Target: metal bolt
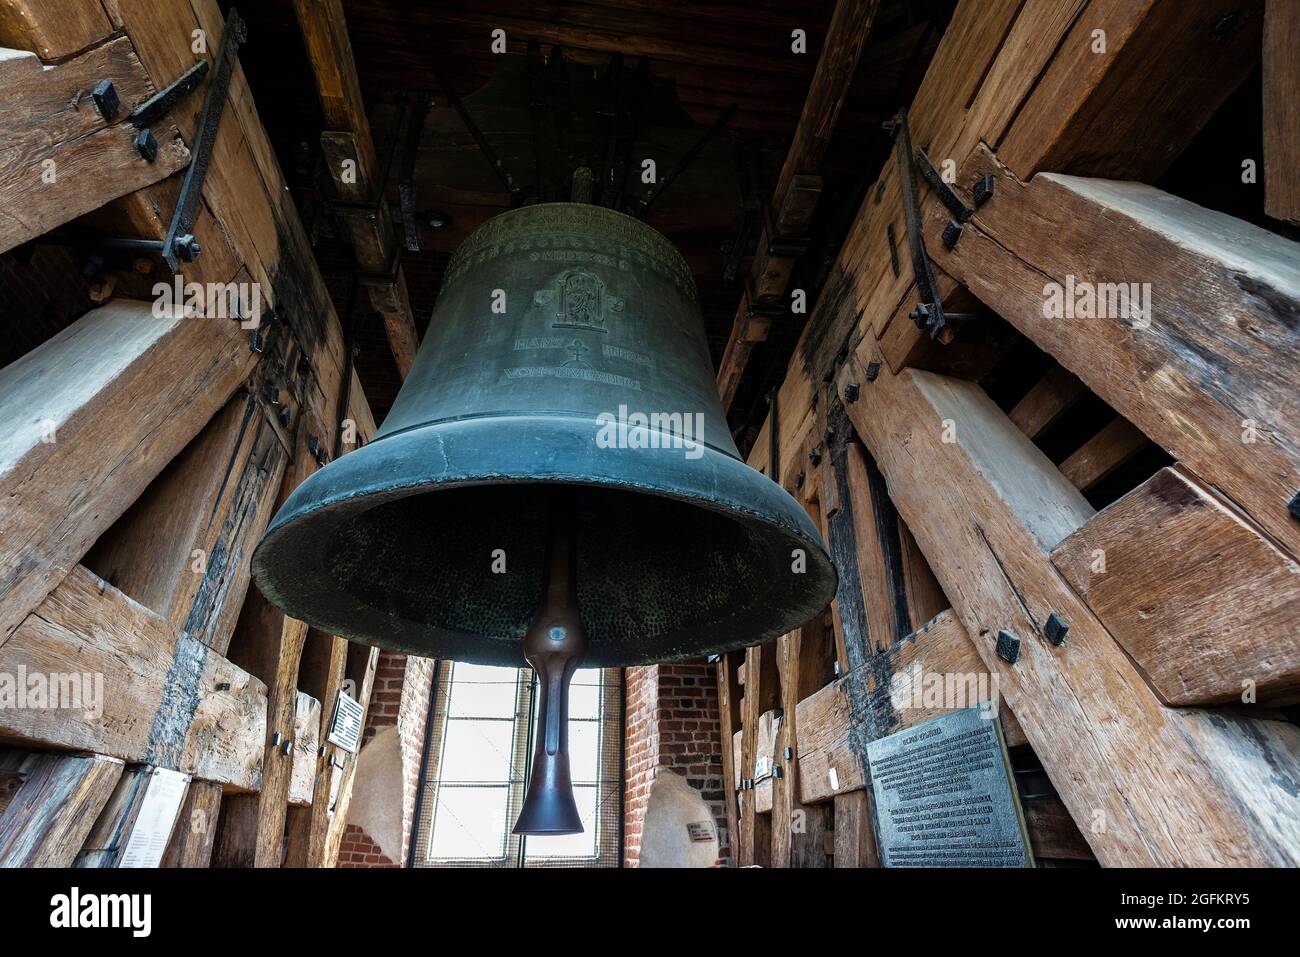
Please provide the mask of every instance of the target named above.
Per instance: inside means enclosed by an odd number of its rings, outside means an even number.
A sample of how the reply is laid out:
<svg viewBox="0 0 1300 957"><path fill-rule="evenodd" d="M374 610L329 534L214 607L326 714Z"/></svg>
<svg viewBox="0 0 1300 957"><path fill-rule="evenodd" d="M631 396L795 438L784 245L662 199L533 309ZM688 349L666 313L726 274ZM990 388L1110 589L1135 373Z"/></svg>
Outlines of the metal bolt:
<svg viewBox="0 0 1300 957"><path fill-rule="evenodd" d="M1066 644L1069 624L1056 613L1052 612L1046 622L1044 628L1044 634L1053 645L1060 646Z"/></svg>
<svg viewBox="0 0 1300 957"><path fill-rule="evenodd" d="M288 406L282 406L278 414L278 419L282 427L286 428L289 426L291 419L291 413Z"/></svg>
<svg viewBox="0 0 1300 957"><path fill-rule="evenodd" d="M184 234L176 237L173 243L173 249L180 260L186 262L193 262L202 250L200 245L192 234Z"/></svg>
<svg viewBox="0 0 1300 957"><path fill-rule="evenodd" d="M878 361L872 360L868 365L866 371L866 378L868 382L874 382L878 377L881 367Z"/></svg>
<svg viewBox="0 0 1300 957"><path fill-rule="evenodd" d="M1300 491L1297 491L1288 504L1288 509L1293 518L1300 520Z"/></svg>
<svg viewBox="0 0 1300 957"><path fill-rule="evenodd" d="M860 392L858 384L850 382L846 384L844 388L844 399L846 403L852 404L856 402Z"/></svg>
<svg viewBox="0 0 1300 957"><path fill-rule="evenodd" d="M793 748L788 746L784 748L784 756L786 760L792 760L794 756Z"/></svg>
<svg viewBox="0 0 1300 957"><path fill-rule="evenodd" d="M999 631L996 644L996 652L1001 659L1012 664L1017 663L1020 653L1021 643L1019 637L1004 629Z"/></svg>
<svg viewBox="0 0 1300 957"><path fill-rule="evenodd" d="M293 743L291 739L285 739L281 745L281 750L283 754L287 756L291 753Z"/></svg>
<svg viewBox="0 0 1300 957"><path fill-rule="evenodd" d="M795 484L796 489L801 489L805 483L806 477L805 472L801 471L796 475Z"/></svg>
<svg viewBox="0 0 1300 957"><path fill-rule="evenodd" d="M779 779L783 777L783 772L781 766L777 765L773 766L772 774L774 778Z"/></svg>
<svg viewBox="0 0 1300 957"><path fill-rule="evenodd" d="M219 692L228 691L231 689L231 684L228 682L220 682L215 687L215 691Z"/></svg>
<svg viewBox="0 0 1300 957"><path fill-rule="evenodd" d="M996 179L992 174L984 176L976 182L973 188L973 201L976 208L980 208L993 197Z"/></svg>
<svg viewBox="0 0 1300 957"><path fill-rule="evenodd" d="M323 745L318 748L318 758L325 756L325 749Z"/></svg>
<svg viewBox="0 0 1300 957"><path fill-rule="evenodd" d="M262 353L264 346L264 339L261 330L254 330L251 334L249 340L250 350L256 353Z"/></svg>
<svg viewBox="0 0 1300 957"><path fill-rule="evenodd" d="M949 250L954 248L962 232L962 227L954 220L950 219L944 228L941 234L941 240L945 248Z"/></svg>
<svg viewBox="0 0 1300 957"><path fill-rule="evenodd" d="M138 154L146 161L152 163L157 158L158 145L150 130L146 127L138 131L134 139L133 144Z"/></svg>
<svg viewBox="0 0 1300 957"><path fill-rule="evenodd" d="M273 382L267 381L263 386L263 395L267 402L274 406L280 404L280 389Z"/></svg>
<svg viewBox="0 0 1300 957"><path fill-rule="evenodd" d="M118 113L120 106L120 101L113 83L108 80L101 80L93 87L91 94L94 104L101 117L107 120L112 120Z"/></svg>
<svg viewBox="0 0 1300 957"><path fill-rule="evenodd" d="M271 743L273 747L279 747L282 739L282 735L278 732L274 732L271 739Z"/></svg>
<svg viewBox="0 0 1300 957"><path fill-rule="evenodd" d="M819 465L822 459L822 454L821 447L819 446L812 449L809 454L811 464L815 467Z"/></svg>

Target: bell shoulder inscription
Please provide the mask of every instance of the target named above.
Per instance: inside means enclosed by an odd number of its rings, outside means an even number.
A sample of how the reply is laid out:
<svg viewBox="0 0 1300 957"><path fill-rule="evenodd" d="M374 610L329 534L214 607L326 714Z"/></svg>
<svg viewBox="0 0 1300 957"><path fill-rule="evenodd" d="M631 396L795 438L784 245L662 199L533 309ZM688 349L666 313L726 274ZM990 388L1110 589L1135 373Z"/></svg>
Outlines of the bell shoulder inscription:
<svg viewBox="0 0 1300 957"><path fill-rule="evenodd" d="M634 219L602 207L577 204L545 204L521 208L496 217L476 229L454 252L443 279L445 288L484 263L503 256L526 254L531 261L602 265L625 270L635 268L652 271L673 283L694 302L697 298L693 275L680 253L667 238Z"/></svg>

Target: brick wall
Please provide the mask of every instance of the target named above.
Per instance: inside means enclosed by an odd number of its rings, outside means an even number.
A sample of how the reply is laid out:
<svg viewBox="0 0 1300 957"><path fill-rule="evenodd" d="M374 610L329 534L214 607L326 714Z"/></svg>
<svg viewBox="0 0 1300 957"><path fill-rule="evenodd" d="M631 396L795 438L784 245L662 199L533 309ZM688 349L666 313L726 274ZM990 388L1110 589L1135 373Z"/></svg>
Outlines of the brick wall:
<svg viewBox="0 0 1300 957"><path fill-rule="evenodd" d="M656 769L663 766L687 778L687 782L701 794L713 813L719 836L723 838L719 860L729 863L720 744L720 720L714 667L703 658L682 662L627 669L627 706L625 718L625 867L639 865L642 826L651 785Z"/></svg>
<svg viewBox="0 0 1300 957"><path fill-rule="evenodd" d="M435 662L431 659L415 657L396 652L382 651L378 660L367 721L362 740L363 752L381 728L397 726L399 740L401 780L392 782L394 790L400 789L402 832L400 859L396 860L382 852L365 830L353 823L353 809L361 816L362 808L349 808L349 819L338 861L338 867L397 867L403 864L408 853L414 828L414 810Z"/></svg>

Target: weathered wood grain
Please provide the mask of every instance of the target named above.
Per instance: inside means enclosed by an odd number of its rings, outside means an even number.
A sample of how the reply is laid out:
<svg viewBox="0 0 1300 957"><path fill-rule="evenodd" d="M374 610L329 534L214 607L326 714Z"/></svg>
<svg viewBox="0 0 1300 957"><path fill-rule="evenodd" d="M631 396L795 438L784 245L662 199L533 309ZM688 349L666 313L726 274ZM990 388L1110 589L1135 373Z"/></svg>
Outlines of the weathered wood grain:
<svg viewBox="0 0 1300 957"><path fill-rule="evenodd" d="M71 865L123 772L124 763L119 759L97 755L34 753L21 764L23 783L0 816L0 867L67 867Z"/></svg>
<svg viewBox="0 0 1300 957"><path fill-rule="evenodd" d="M114 28L101 3L90 0L0 0L0 46L10 46L33 51L43 60L60 60L80 51L111 34Z"/></svg>
<svg viewBox="0 0 1300 957"><path fill-rule="evenodd" d="M1273 704L1293 702L1300 692L1300 564L1276 547L1260 530L1194 479L1175 468L1165 468L1092 519L1053 549L1051 561L1148 677L1165 702L1180 705L1237 702L1254 699Z"/></svg>
<svg viewBox="0 0 1300 957"><path fill-rule="evenodd" d="M1275 218L1300 224L1300 108L1300 55L1300 6L1287 0L1266 0L1263 34L1263 132L1264 136L1263 179L1265 191L1265 212Z"/></svg>
<svg viewBox="0 0 1300 957"><path fill-rule="evenodd" d="M312 802L317 768L317 752L320 740L322 702L298 690L295 700L292 746L292 768L287 800L290 805L305 807Z"/></svg>
<svg viewBox="0 0 1300 957"><path fill-rule="evenodd" d="M0 710L0 735L43 746L92 751L126 760L162 766L228 785L233 790L257 790L261 780L261 741L265 730L267 693L265 685L212 650L113 588L83 567L77 566L0 649L0 666L7 672L67 676L88 689L76 700L80 708L54 707Z"/></svg>
<svg viewBox="0 0 1300 957"><path fill-rule="evenodd" d="M221 806L222 790L221 785L211 782L191 781L177 818L168 846L160 865L164 868L207 868L210 864L213 845Z"/></svg>
<svg viewBox="0 0 1300 957"><path fill-rule="evenodd" d="M159 147L154 162L146 162L133 147L134 130L126 119L131 110L155 92L128 39L118 37L56 66L44 68L34 54L4 55L5 95L0 101L0 128L6 130L5 149L0 156L0 253L21 244L123 195L162 180L188 164L189 153L172 123L165 119L151 129ZM91 88L104 79L113 83L122 104L112 117L101 117L91 97Z"/></svg>
<svg viewBox="0 0 1300 957"><path fill-rule="evenodd" d="M1300 527L1286 507L1300 485L1300 390L1295 389L1293 369L1300 367L1300 244L1144 185L1043 174L1024 186L982 146L959 171L959 183L968 184L987 173L997 178L995 197L979 211L954 249L932 251L942 267L1075 375L1141 432L1231 498L1295 556L1300 554ZM1072 276L1075 283L1138 283L1139 296L1149 296L1149 316L1051 319L1045 305L1052 282L1065 290Z"/></svg>
<svg viewBox="0 0 1300 957"><path fill-rule="evenodd" d="M0 649L16 628L167 463L195 435L247 375L255 358L235 322L178 315L155 317L150 303L118 300L92 311L26 356L0 370L0 414L12 425L0 439L0 491L7 505L0 513Z"/></svg>
<svg viewBox="0 0 1300 957"><path fill-rule="evenodd" d="M1074 819L1104 822L1085 835L1102 864L1279 864L1300 861L1300 767L1296 767L1300 731L1276 721L1249 719L1234 723L1206 711L1168 709L1161 703L1112 636L1058 573L1047 553L1091 518L1092 511L1076 490L988 398L978 386L910 369L897 376L884 369L866 398L847 408L860 436L874 454L892 494L989 671L999 675L999 687ZM1070 623L1069 643L1057 648L1042 637L1042 625L1053 611ZM1002 628L1022 638L1020 657L1014 666L1001 660L993 649ZM851 357L837 384L859 377L872 352ZM938 474L957 478L941 485L940 502L927 478ZM954 441L944 441L945 422L951 423Z"/></svg>

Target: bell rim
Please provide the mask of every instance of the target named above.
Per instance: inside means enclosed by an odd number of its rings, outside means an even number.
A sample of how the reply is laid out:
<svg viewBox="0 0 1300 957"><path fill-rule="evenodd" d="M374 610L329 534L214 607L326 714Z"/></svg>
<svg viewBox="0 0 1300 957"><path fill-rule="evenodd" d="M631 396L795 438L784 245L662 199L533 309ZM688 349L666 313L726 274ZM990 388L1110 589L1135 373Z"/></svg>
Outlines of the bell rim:
<svg viewBox="0 0 1300 957"><path fill-rule="evenodd" d="M732 609L729 615L675 631L676 642L658 635L654 646L641 656L611 642L593 643L582 667L628 666L684 659L757 645L799 627L826 608L835 593L839 578L819 532L801 505L781 487L730 454L703 445L704 466L682 474L717 476L710 488L683 485L670 489L635 480L645 461L626 456L627 450L603 450L581 467L539 469L536 462L509 461L510 455L481 438L501 428L503 416L446 421L386 436L334 461L302 482L282 505L251 558L254 579L265 597L292 617L324 631L362 643L424 656L435 656L479 664L525 665L521 643L389 617L392 630L382 635L356 628L358 618L322 613L322 608L338 608L343 589L336 585L321 556L331 535L350 519L387 502L440 491L481 486L554 484L611 489L679 501L741 521L769 545L805 549L808 576L800 587L785 586L782 604L764 606L773 613L764 619L748 608ZM586 416L521 415L535 431L552 430L555 441L590 441L600 424ZM460 472L446 465L436 477L430 475L423 445L444 452L457 436L472 452L473 463ZM707 632L712 635L739 634L734 640L690 640ZM285 565L296 567L297 575L283 574ZM291 580L314 583L306 588L294 586ZM383 614L374 608L371 623Z"/></svg>

